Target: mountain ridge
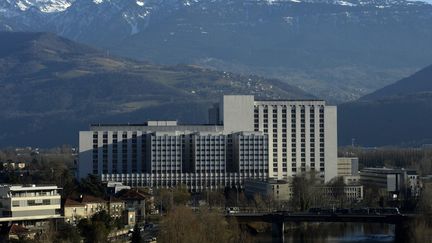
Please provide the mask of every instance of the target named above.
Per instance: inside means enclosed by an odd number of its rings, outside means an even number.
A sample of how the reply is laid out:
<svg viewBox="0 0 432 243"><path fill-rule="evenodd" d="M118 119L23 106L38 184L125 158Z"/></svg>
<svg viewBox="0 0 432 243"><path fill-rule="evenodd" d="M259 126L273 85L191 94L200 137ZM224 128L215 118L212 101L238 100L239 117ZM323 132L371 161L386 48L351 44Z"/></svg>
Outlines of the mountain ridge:
<svg viewBox="0 0 432 243"><path fill-rule="evenodd" d="M353 100L374 91L416 71L428 63L432 55L432 6L421 2L375 0L377 1L338 0L320 1L250 1L228 0L209 1L157 0L140 1L110 0L97 4L92 1L75 1L64 11L45 13L31 7L24 11L0 3L0 12L7 13L0 16L0 29L20 31L47 31L106 50L115 55L164 64L177 64L184 63L237 73L254 74L278 79L336 103Z"/></svg>
<svg viewBox="0 0 432 243"><path fill-rule="evenodd" d="M96 49L51 34L41 33L26 33L0 32L0 128L0 146L40 146L44 147L55 146L63 143L76 144L79 130L88 129L89 124L102 122L139 123L151 119L177 119L181 122L202 123L206 121L207 108L224 94L251 94L263 98L316 98L305 92L274 79L266 79L256 76L243 76L232 73L212 71L200 67L183 65L165 66L131 60L109 55Z"/></svg>
<svg viewBox="0 0 432 243"><path fill-rule="evenodd" d="M388 145L411 146L420 146L424 144L432 143L432 132L429 125L432 124L432 64L406 78L400 80L371 94L365 96L356 101L343 104L339 106L339 143L342 145L347 145L352 143L353 139L355 144L366 146L383 146Z"/></svg>
<svg viewBox="0 0 432 243"><path fill-rule="evenodd" d="M400 96L432 91L432 65L429 65L414 74L399 81L383 88L372 93L362 97L361 100L372 100L379 99L383 97L389 97Z"/></svg>

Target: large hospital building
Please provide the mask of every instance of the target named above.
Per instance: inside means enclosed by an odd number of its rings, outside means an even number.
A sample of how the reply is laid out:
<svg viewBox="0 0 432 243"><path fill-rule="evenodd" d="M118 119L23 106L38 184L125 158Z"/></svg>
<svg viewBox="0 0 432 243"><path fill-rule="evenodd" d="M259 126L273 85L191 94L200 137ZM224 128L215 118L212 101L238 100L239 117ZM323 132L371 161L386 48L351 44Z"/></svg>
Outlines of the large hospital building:
<svg viewBox="0 0 432 243"><path fill-rule="evenodd" d="M82 178L90 174L99 175L103 181L120 181L132 186L170 187L182 184L195 191L228 187L242 187L244 179L285 179L312 170L316 171L324 181L328 181L337 175L337 112L335 106L327 106L323 100L255 100L254 96L242 95L226 95L221 102L209 110L209 125L181 125L174 121L149 121L143 124L92 124L89 131L81 131L79 135L79 154L78 177Z"/></svg>

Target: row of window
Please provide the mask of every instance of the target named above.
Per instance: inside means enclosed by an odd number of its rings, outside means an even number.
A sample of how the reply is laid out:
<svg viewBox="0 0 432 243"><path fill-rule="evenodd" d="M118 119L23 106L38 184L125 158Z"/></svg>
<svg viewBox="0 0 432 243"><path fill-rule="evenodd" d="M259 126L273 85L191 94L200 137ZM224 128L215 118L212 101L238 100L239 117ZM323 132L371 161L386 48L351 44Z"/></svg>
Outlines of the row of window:
<svg viewBox="0 0 432 243"><path fill-rule="evenodd" d="M21 207L32 206L51 205L60 205L60 200L58 199L36 199L32 200L13 200L12 203L12 207Z"/></svg>

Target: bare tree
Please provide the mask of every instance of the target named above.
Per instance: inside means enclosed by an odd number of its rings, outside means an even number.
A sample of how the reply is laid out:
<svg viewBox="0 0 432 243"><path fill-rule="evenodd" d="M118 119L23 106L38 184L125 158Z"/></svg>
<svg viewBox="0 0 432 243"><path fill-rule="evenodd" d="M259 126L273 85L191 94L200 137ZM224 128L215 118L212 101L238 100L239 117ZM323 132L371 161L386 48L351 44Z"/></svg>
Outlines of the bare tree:
<svg viewBox="0 0 432 243"><path fill-rule="evenodd" d="M162 242L176 243L197 242L201 242L201 233L202 231L200 223L198 219L191 209L184 206L181 206L171 209L163 219L161 223L161 230L158 239Z"/></svg>
<svg viewBox="0 0 432 243"><path fill-rule="evenodd" d="M420 200L419 198L418 208L421 212L426 213L432 213L432 185L426 185L423 189L421 193Z"/></svg>
<svg viewBox="0 0 432 243"><path fill-rule="evenodd" d="M244 233L240 228L235 220L230 220L229 222L218 212L209 210L208 208L201 208L198 213L194 213L190 208L183 206L179 206L172 209L163 219L161 223L161 230L159 236L159 240L162 242L176 243L191 242L210 243L229 242L250 242L249 238Z"/></svg>
<svg viewBox="0 0 432 243"><path fill-rule="evenodd" d="M291 200L291 206L295 209L302 211L306 210L317 203L322 196L320 192L316 186L319 181L317 177L316 179L315 173L307 173L299 175L293 178L292 183L293 194Z"/></svg>

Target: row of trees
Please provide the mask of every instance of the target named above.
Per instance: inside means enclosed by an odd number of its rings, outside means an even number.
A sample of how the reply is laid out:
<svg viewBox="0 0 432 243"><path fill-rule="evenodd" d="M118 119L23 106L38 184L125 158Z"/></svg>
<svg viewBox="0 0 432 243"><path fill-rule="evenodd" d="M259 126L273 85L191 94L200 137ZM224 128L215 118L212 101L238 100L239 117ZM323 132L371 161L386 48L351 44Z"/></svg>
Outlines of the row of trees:
<svg viewBox="0 0 432 243"><path fill-rule="evenodd" d="M3 162L26 162L26 167L21 170L2 170L0 177L1 183L16 184L55 184L62 188L63 188L63 195L68 195L76 190L78 183L75 179L73 171L74 161L73 150L68 146L61 146L63 147L47 150L43 150L38 153L25 150L27 149L17 151L13 149L6 149L0 150L0 167L3 166Z"/></svg>
<svg viewBox="0 0 432 243"><path fill-rule="evenodd" d="M224 191L205 191L199 194L191 195L187 190L185 186L169 189L160 189L156 192L155 197L157 205L163 212L167 212L176 206L183 205L188 205L196 207L200 206L198 201L205 201L208 208L240 207L258 211L267 211L283 209L301 211L305 211L312 207L343 207L352 206L357 203L349 200L346 195L344 189L345 185L342 178L336 178L326 185L334 188L331 195L325 192L322 187L321 180L315 173L306 173L292 179L292 196L290 201L286 202L275 201L271 196L256 194L251 197L247 198L242 190L228 189Z"/></svg>
<svg viewBox="0 0 432 243"><path fill-rule="evenodd" d="M339 156L354 156L359 158L360 167L380 167L384 166L388 167L409 168L414 168L418 170L419 174L423 175L432 174L432 149L422 148L398 148L386 147L382 148L368 149L357 147L346 147L342 148L339 148Z"/></svg>

